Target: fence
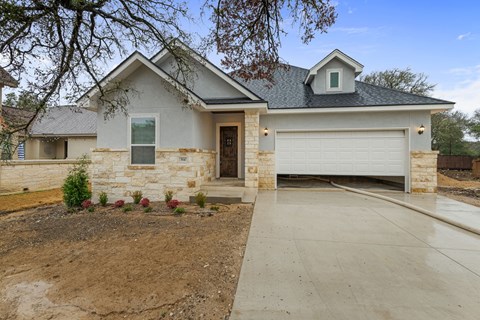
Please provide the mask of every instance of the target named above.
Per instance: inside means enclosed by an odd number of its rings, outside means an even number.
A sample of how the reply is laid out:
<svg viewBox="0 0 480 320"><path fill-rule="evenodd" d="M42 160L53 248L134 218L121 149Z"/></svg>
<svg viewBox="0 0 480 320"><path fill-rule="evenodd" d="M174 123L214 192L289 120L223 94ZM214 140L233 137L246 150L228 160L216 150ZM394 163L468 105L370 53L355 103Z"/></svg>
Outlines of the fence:
<svg viewBox="0 0 480 320"><path fill-rule="evenodd" d="M67 175L69 169L78 161L74 160L13 160L15 161L0 162L0 194L5 193L28 191L34 191L58 188L62 186L63 182Z"/></svg>
<svg viewBox="0 0 480 320"><path fill-rule="evenodd" d="M445 155L438 155L437 162L437 169L441 169L462 170L471 170L472 168L472 162L475 158L476 157L468 156Z"/></svg>

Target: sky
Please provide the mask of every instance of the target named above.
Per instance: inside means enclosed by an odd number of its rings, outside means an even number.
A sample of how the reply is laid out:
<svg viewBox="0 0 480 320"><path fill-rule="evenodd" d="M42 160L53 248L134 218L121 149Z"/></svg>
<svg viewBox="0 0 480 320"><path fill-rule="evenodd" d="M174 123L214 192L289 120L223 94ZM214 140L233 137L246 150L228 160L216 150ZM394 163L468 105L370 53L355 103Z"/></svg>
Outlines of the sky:
<svg viewBox="0 0 480 320"><path fill-rule="evenodd" d="M285 17L284 23L288 35L281 40L280 56L289 64L306 68L310 68L335 49L339 49L364 65L363 74L394 68L411 68L413 72L427 74L429 82L435 84L434 97L456 102L455 109L471 115L475 109L480 108L480 0L459 0L453 1L435 0L361 0L353 1L333 0L338 14L337 22L324 34L317 34L314 40L306 45L301 42L299 28L291 28L289 18ZM206 35L210 26L210 21L205 17L184 26L189 30L197 32L201 35ZM187 0L193 17L200 17L200 7L204 0ZM208 59L220 67L220 57L213 52L208 55ZM107 72L115 67L123 60L120 56L105 68Z"/></svg>

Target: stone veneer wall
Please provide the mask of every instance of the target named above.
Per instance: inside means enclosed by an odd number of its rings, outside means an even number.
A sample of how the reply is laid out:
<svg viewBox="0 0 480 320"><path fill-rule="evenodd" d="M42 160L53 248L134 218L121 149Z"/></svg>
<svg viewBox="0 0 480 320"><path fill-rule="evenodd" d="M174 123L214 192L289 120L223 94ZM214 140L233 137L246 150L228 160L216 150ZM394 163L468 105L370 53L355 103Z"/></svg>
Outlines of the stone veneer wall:
<svg viewBox="0 0 480 320"><path fill-rule="evenodd" d="M258 168L259 162L258 156L259 138L259 111L245 111L245 187L252 188L258 188L259 184Z"/></svg>
<svg viewBox="0 0 480 320"><path fill-rule="evenodd" d="M196 149L156 149L156 165L130 165L128 149L102 149L93 149L92 156L93 167L92 174L92 184L93 198L96 202L101 191L107 192L110 203L123 198L127 202L132 202L131 193L137 190L142 191L143 195L151 200L158 201L164 199L164 193L166 189L174 191L176 199L186 201L190 195L197 191L203 182L210 181L215 178L215 151Z"/></svg>
<svg viewBox="0 0 480 320"><path fill-rule="evenodd" d="M259 159L259 165L258 169L259 173L259 189L275 189L275 151L258 151Z"/></svg>
<svg viewBox="0 0 480 320"><path fill-rule="evenodd" d="M416 193L433 193L437 192L437 159L438 151L411 151L411 192Z"/></svg>
<svg viewBox="0 0 480 320"><path fill-rule="evenodd" d="M45 190L59 188L62 186L70 168L78 161L75 160L15 160L0 163L0 193L9 193L16 192Z"/></svg>

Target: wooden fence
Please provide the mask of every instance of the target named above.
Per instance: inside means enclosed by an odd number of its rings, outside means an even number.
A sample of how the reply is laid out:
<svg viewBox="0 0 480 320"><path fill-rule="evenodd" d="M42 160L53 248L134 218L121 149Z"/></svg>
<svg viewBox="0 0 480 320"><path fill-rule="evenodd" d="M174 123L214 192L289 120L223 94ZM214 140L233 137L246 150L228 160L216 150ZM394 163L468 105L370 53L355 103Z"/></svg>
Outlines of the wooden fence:
<svg viewBox="0 0 480 320"><path fill-rule="evenodd" d="M437 164L437 168L440 169L463 170L471 170L472 168L472 162L475 158L476 157L468 156L445 155L438 155Z"/></svg>

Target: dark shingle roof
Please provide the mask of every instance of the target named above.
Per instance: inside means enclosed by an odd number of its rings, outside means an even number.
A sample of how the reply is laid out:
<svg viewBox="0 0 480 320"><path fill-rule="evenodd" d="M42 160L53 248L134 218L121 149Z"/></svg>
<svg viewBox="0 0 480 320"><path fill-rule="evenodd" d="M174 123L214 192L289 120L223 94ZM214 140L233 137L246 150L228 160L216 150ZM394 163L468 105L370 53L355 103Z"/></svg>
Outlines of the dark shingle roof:
<svg viewBox="0 0 480 320"><path fill-rule="evenodd" d="M310 70L293 66L289 66L288 70L281 68L276 70L274 74L275 85L268 87L266 81L260 80L242 81L242 84L254 92L263 99L268 101L269 109L317 108L338 107L386 106L403 105L422 105L453 104L453 102L407 93L399 91L365 83L360 81L356 81L355 86L356 91L354 93L332 94L325 94L315 95L310 86L304 84L305 77Z"/></svg>
<svg viewBox="0 0 480 320"><path fill-rule="evenodd" d="M34 117L35 113L31 111L29 111L17 108L3 105L1 109L1 118L4 120L6 125L11 128L21 128L27 125L30 120Z"/></svg>
<svg viewBox="0 0 480 320"><path fill-rule="evenodd" d="M0 68L0 84L12 87L16 87L18 86L18 82L4 69L1 66Z"/></svg>
<svg viewBox="0 0 480 320"><path fill-rule="evenodd" d="M31 135L52 136L52 135L65 136L73 135L74 136L91 136L96 135L96 131L97 113L95 112L73 106L60 106L47 108L46 113L37 119L32 126Z"/></svg>

